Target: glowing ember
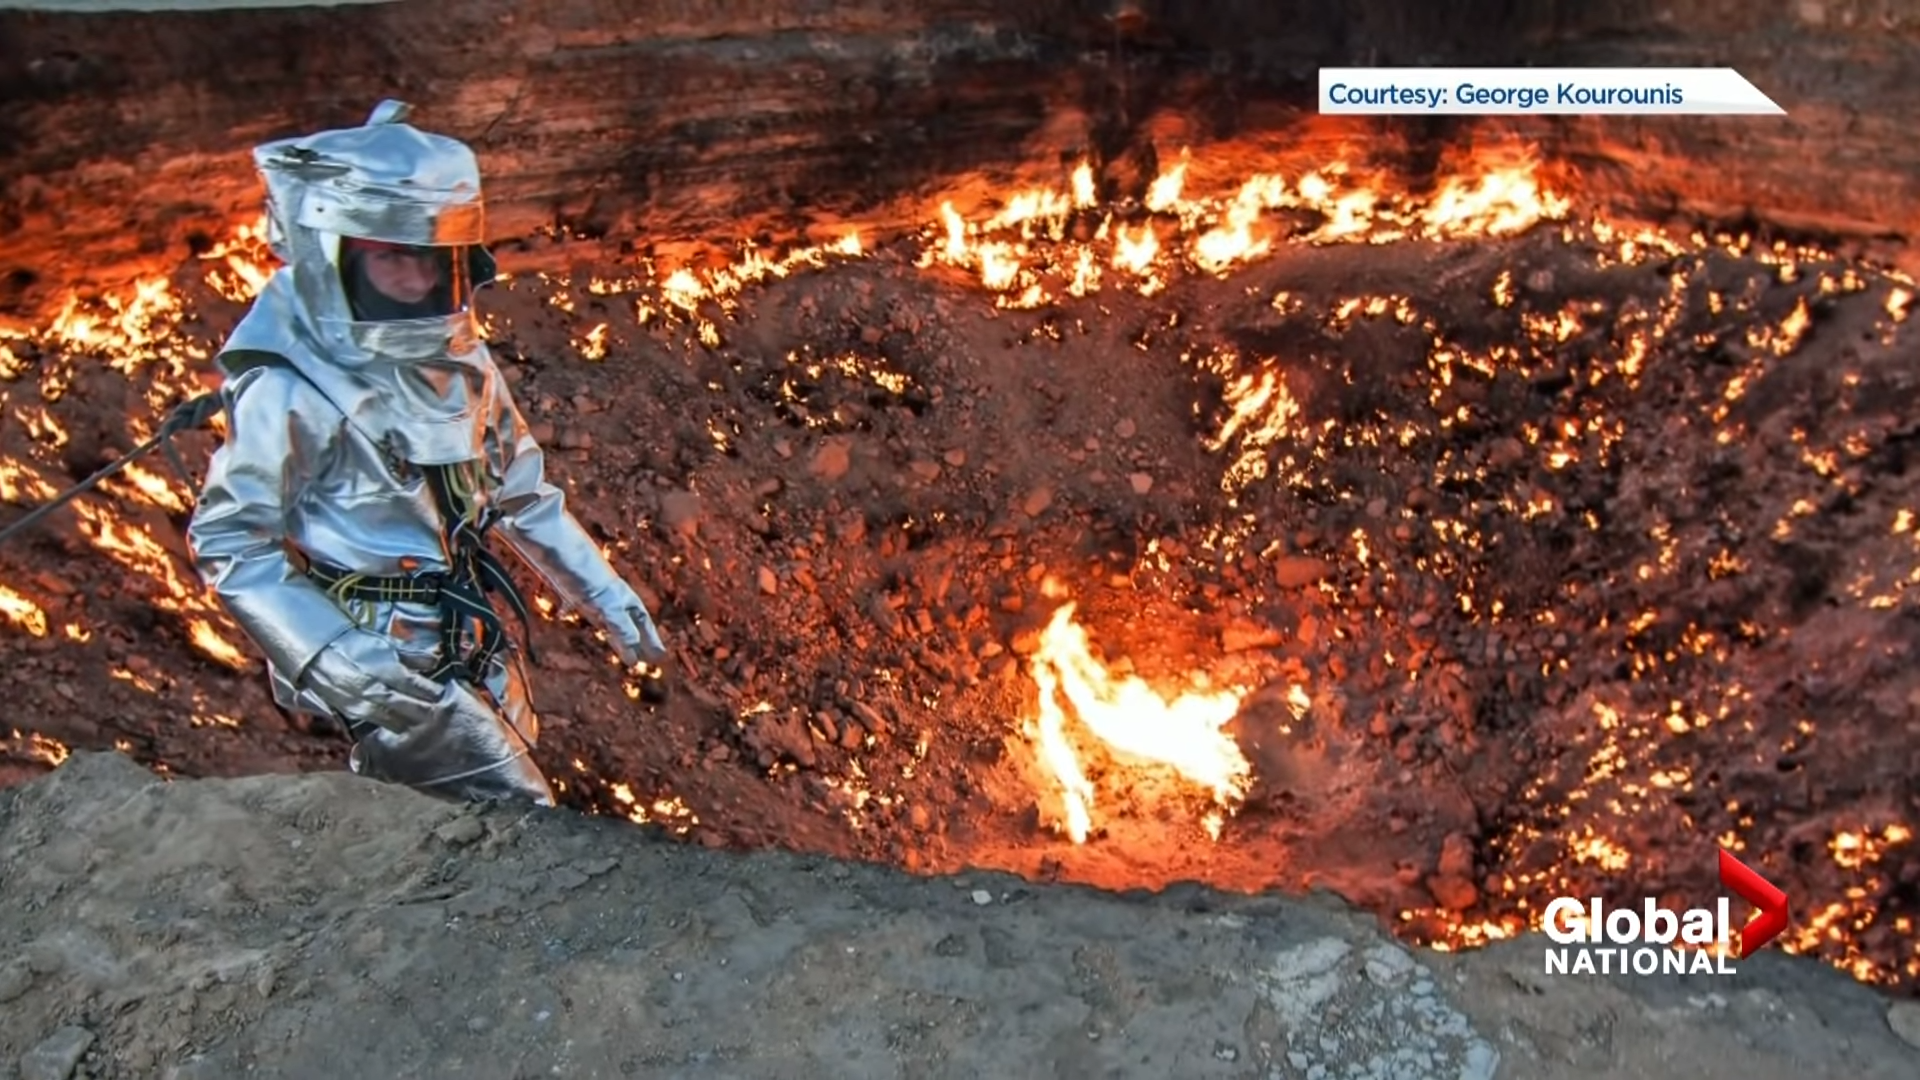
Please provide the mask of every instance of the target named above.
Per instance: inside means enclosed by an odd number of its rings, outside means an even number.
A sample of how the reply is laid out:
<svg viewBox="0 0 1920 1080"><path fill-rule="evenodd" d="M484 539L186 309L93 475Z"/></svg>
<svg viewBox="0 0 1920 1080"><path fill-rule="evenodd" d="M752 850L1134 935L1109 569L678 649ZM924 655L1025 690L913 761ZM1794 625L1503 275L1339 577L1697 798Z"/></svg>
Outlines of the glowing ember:
<svg viewBox="0 0 1920 1080"><path fill-rule="evenodd" d="M1230 492L1268 475L1268 449L1291 433L1301 410L1268 360L1261 365L1262 370L1228 375L1223 397L1228 413L1216 434L1207 439L1207 448L1215 453L1234 446L1238 452L1237 460L1223 473L1222 488ZM1210 358L1206 366L1220 375L1234 372L1239 363L1231 353L1222 353Z"/></svg>
<svg viewBox="0 0 1920 1080"><path fill-rule="evenodd" d="M624 783L613 783L609 790L615 801L623 810L627 819L637 824L658 824L677 835L684 835L700 824L698 816L677 796L665 796L646 803L635 796L631 787Z"/></svg>
<svg viewBox="0 0 1920 1080"><path fill-rule="evenodd" d="M58 495L59 489L42 477L37 470L14 459L0 459L0 501L12 504L27 503L42 503L50 500Z"/></svg>
<svg viewBox="0 0 1920 1080"><path fill-rule="evenodd" d="M608 325L604 322L596 325L582 338L575 341L574 346L583 359L590 361L601 361L607 356L607 337Z"/></svg>
<svg viewBox="0 0 1920 1080"><path fill-rule="evenodd" d="M65 762L70 755L69 747L59 741L36 732L23 732L17 729L10 729L7 739L0 741L0 757L13 757L56 768Z"/></svg>
<svg viewBox="0 0 1920 1080"><path fill-rule="evenodd" d="M49 632L49 623L45 612L36 603L0 583L0 613L10 625L23 630L35 637L46 637Z"/></svg>
<svg viewBox="0 0 1920 1080"><path fill-rule="evenodd" d="M737 308L739 296L749 287L771 280L785 278L804 269L820 269L833 261L861 257L865 250L858 232L849 232L831 244L797 247L773 256L752 245L743 246L737 259L716 269L700 270L685 265L664 272L652 262L642 263L639 274L623 281L594 280L588 290L598 296L632 295L636 323L646 325L659 318L692 324L700 341L710 348L720 345L719 324L707 313L710 307L730 316ZM549 300L556 306L572 311L572 299L561 292ZM604 355L603 341L589 340L578 347L590 354L597 349Z"/></svg>
<svg viewBox="0 0 1920 1080"><path fill-rule="evenodd" d="M151 584L152 603L156 608L185 617L188 639L199 652L211 659L236 670L245 668L248 658L219 627L231 628L230 621L207 592L147 530L119 519L111 511L81 500L73 504L87 526L85 533L98 550Z"/></svg>
<svg viewBox="0 0 1920 1080"><path fill-rule="evenodd" d="M188 497L175 490L175 482L168 477L152 472L138 464L131 464L102 486L132 500L175 513L185 513L188 506Z"/></svg>
<svg viewBox="0 0 1920 1080"><path fill-rule="evenodd" d="M1029 669L1039 688L1037 714L1028 727L1044 764L1061 785L1065 830L1076 844L1087 840L1097 795L1069 736L1069 713L1115 764L1122 785L1129 770L1172 772L1183 780L1204 790L1224 809L1232 810L1244 796L1251 780L1251 767L1223 727L1238 713L1245 691L1186 691L1166 698L1134 674L1116 678L1093 654L1086 630L1074 620L1075 604L1068 603L1057 609L1040 639Z"/></svg>

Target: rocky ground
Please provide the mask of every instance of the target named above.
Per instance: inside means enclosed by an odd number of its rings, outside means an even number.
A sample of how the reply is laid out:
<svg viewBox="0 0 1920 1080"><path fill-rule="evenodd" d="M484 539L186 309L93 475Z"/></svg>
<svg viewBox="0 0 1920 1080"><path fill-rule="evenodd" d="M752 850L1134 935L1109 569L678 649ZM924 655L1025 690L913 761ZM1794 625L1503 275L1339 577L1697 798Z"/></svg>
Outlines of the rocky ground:
<svg viewBox="0 0 1920 1080"><path fill-rule="evenodd" d="M1729 977L1642 979L1542 977L1532 941L1454 956L1407 950L1331 900L1234 896L1196 887L1117 894L975 871L941 879L807 855L713 852L565 812L476 811L338 773L163 782L121 755L85 753L44 779L0 792L0 905L0 1074L27 1080L230 1077L792 1077L1152 1076L1385 1080L1843 1076L1902 1080L1920 1068L1920 1007L1889 1001L1815 962L1768 952Z"/></svg>
<svg viewBox="0 0 1920 1080"><path fill-rule="evenodd" d="M1714 846L1730 844L1789 892L1797 917L1784 943L1872 981L1912 985L1920 751L1914 398L1919 391L1904 283L1817 253L1709 243L1671 252L1577 229L1394 244L1286 245L1225 275L1164 271L1151 293L1110 264L1090 211L1022 255L1048 296L1022 308L982 287L978 245L950 266L908 239L734 290L623 282L612 265L513 281L488 301L498 352L577 512L652 599L677 657L669 701L635 698L587 630L562 617L540 623L543 760L574 809L651 821L709 848L795 849L945 873L981 867L1115 888L1201 881L1236 891L1323 886L1374 912L1409 939L1465 945L1529 925L1542 900L1566 892L1693 906L1719 894ZM31 778L71 748L115 748L177 777L339 769L339 739L276 714L252 656L190 582L179 540L186 496L158 460L0 548L12 780ZM166 296L7 343L4 499L30 507L118 454L205 368L203 351L241 311L204 282L212 260L182 267ZM1061 835L1062 793L1031 736L1045 627L1067 599L1112 676L1246 691L1230 729L1254 783L1210 839L1206 792L1076 732L1096 796L1087 843ZM1109 272L1099 291L1067 289L1082 240ZM1324 230L1325 213L1269 214L1267 229ZM1133 209L1120 217L1182 243L1174 222ZM190 468L212 445L203 433L181 443Z"/></svg>

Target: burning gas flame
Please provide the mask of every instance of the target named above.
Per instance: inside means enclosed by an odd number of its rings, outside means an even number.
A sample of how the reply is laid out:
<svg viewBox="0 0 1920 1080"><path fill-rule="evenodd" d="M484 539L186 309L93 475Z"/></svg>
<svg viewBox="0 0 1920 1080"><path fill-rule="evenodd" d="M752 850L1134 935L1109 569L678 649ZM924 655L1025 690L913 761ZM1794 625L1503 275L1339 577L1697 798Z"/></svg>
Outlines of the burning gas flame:
<svg viewBox="0 0 1920 1080"><path fill-rule="evenodd" d="M1090 165L1083 162L1073 170L1066 193L1043 187L1021 190L1005 198L1003 210L972 222L949 201L941 203L934 241L922 254L919 266L941 264L970 271L1004 308L1033 308L1064 292L1077 296L1098 290L1097 266L1124 271L1143 295L1164 288L1164 273L1179 262L1216 276L1267 255L1280 242L1339 243L1513 235L1569 213L1571 201L1544 188L1532 160L1487 167L1481 174L1447 178L1428 201L1389 191L1383 183L1357 181L1340 165L1302 173L1294 179L1277 172L1251 176L1225 198L1187 194L1191 154L1184 150L1178 163L1151 182L1137 213L1099 203ZM1292 233L1266 219L1273 211L1305 211L1319 216L1319 226ZM1069 234L1088 235L1076 226L1089 226L1091 241L1068 241Z"/></svg>
<svg viewBox="0 0 1920 1080"><path fill-rule="evenodd" d="M153 606L183 618L190 642L202 655L237 671L247 666L247 656L221 630L231 624L204 588L184 576L172 554L146 530L115 515L112 511L82 500L72 504L84 520L86 536L100 552L149 583Z"/></svg>
<svg viewBox="0 0 1920 1080"><path fill-rule="evenodd" d="M1251 780L1251 767L1224 727L1239 711L1245 691L1183 691L1168 698L1134 675L1114 676L1093 654L1087 630L1075 621L1076 604L1067 602L1055 611L1031 659L1030 671L1039 689L1037 715L1028 726L1042 762L1060 785L1064 829L1075 843L1084 843L1092 830L1097 791L1071 738L1069 717L1117 767L1123 783L1128 771L1170 771L1188 784L1205 791L1221 808L1231 811L1245 795Z"/></svg>
<svg viewBox="0 0 1920 1080"><path fill-rule="evenodd" d="M0 741L0 758L10 757L34 762L55 769L65 762L70 755L70 748L60 741L37 732L10 728L7 737Z"/></svg>
<svg viewBox="0 0 1920 1080"><path fill-rule="evenodd" d="M4 585L0 585L0 617L4 617L7 623L30 634L40 639L49 635L49 625L46 613L39 605Z"/></svg>
<svg viewBox="0 0 1920 1080"><path fill-rule="evenodd" d="M1222 488L1231 492L1267 475L1269 448L1292 433L1301 409L1270 361L1262 361L1260 370L1235 373L1239 359L1230 352L1211 356L1204 366L1227 377L1222 400L1228 411L1217 432L1206 440L1207 449L1216 453L1234 447L1238 456L1223 473Z"/></svg>
<svg viewBox="0 0 1920 1080"><path fill-rule="evenodd" d="M734 260L718 268L700 269L683 264L670 270L649 260L640 264L635 274L622 278L594 278L586 283L586 291L595 296L631 296L635 323L642 326L663 322L685 323L693 327L699 340L711 349L721 344L720 323L713 315L729 316L737 309L739 296L748 288L772 280L782 279L806 269L821 269L833 261L862 257L865 248L858 231L850 231L831 243L796 247L772 254L754 245L744 245ZM574 344L587 360L600 360L607 355L606 327L604 323ZM571 279L540 277L556 289L548 303L570 312L574 310Z"/></svg>
<svg viewBox="0 0 1920 1080"><path fill-rule="evenodd" d="M262 217L252 222L238 226L232 237L202 254L200 259L218 263L206 272L206 281L213 290L224 298L237 303L247 302L257 295L271 277L276 262L267 245L267 221Z"/></svg>

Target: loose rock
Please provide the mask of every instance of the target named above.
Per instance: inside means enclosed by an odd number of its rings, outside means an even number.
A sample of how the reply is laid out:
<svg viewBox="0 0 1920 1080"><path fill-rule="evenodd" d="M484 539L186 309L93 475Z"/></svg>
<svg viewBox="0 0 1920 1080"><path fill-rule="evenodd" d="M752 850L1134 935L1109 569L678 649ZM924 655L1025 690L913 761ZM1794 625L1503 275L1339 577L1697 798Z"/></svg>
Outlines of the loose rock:
<svg viewBox="0 0 1920 1080"><path fill-rule="evenodd" d="M816 450L810 464L810 472L816 479L831 483L839 480L847 474L851 465L851 455L849 443L845 439L835 438L822 443Z"/></svg>
<svg viewBox="0 0 1920 1080"><path fill-rule="evenodd" d="M1899 1001L1890 1005L1887 1012L1887 1021L1890 1029L1911 1047L1920 1050L1920 1002L1908 1001Z"/></svg>
<svg viewBox="0 0 1920 1080"><path fill-rule="evenodd" d="M21 1080L69 1080L95 1039L93 1034L85 1028L70 1026L59 1029L22 1056L19 1067Z"/></svg>

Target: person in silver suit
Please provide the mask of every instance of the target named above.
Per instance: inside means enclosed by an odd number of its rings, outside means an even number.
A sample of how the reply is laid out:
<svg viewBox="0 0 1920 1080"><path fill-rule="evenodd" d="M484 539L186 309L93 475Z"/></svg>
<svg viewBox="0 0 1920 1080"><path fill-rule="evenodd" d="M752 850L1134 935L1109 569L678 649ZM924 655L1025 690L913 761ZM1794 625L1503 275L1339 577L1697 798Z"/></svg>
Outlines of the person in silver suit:
<svg viewBox="0 0 1920 1080"><path fill-rule="evenodd" d="M621 661L633 668L662 662L666 652L647 606L571 514L480 333L473 294L497 276L484 241L481 173L468 145L406 124L408 106L388 100L362 125L257 146L253 160L267 188L268 243L282 262L217 355L229 430L211 462L187 535L197 569L266 659L275 701L286 710L336 717L354 738L349 765L362 775L457 799L554 801L550 786L529 754L539 735L525 664L532 652L508 636L500 605L526 626L527 608L489 538L499 536L566 604L603 628Z"/></svg>

